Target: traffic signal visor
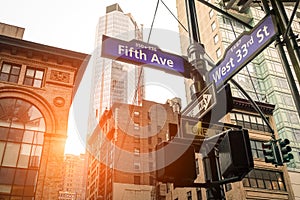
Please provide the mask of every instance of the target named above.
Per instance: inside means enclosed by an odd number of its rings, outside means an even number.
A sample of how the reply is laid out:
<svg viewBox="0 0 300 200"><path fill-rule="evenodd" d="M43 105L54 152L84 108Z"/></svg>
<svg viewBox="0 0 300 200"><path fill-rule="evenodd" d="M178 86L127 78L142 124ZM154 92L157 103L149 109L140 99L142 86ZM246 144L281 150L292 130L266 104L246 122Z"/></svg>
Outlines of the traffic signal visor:
<svg viewBox="0 0 300 200"><path fill-rule="evenodd" d="M282 161L285 163L290 161L290 160L294 158L293 154L292 153L288 153L292 151L292 148L290 146L286 146L291 143L290 142L288 139L285 139L281 141L280 140L279 144L282 157Z"/></svg>
<svg viewBox="0 0 300 200"><path fill-rule="evenodd" d="M275 155L275 149L276 147L274 141L270 140L272 141L270 141L263 143L263 150L264 148L263 153L265 158L265 162L268 163L276 164L277 163Z"/></svg>

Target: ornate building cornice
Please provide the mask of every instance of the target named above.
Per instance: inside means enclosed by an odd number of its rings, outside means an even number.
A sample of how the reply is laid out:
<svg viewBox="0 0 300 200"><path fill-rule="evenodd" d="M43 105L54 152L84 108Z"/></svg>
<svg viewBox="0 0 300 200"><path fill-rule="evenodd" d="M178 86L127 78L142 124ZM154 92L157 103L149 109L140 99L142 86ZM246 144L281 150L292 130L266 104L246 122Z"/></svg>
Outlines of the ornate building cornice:
<svg viewBox="0 0 300 200"><path fill-rule="evenodd" d="M55 60L59 64L69 65L78 69L86 60L90 58L90 55L60 48L50 46L32 42L16 38L9 37L0 35L0 51L9 51L13 55L23 55L27 57L27 58L31 58L38 59L44 62L51 60Z"/></svg>
<svg viewBox="0 0 300 200"><path fill-rule="evenodd" d="M246 99L239 98L237 97L233 97L233 109L236 109L251 112L257 113L257 112L250 102ZM256 102L256 103L264 114L268 115L272 115L275 107L276 106L268 103L260 102Z"/></svg>

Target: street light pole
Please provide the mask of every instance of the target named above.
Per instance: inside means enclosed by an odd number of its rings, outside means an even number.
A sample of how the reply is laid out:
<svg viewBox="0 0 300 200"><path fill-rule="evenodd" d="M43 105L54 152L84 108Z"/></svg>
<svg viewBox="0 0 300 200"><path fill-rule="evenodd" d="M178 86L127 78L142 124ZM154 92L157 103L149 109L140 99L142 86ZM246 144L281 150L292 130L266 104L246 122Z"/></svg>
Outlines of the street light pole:
<svg viewBox="0 0 300 200"><path fill-rule="evenodd" d="M193 84L191 88L191 97L192 101L197 99L198 96L201 92L206 86L205 81L205 75L207 71L206 66L206 62L204 58L205 52L203 44L201 44L199 29L197 21L197 14L195 4L195 0L185 0L185 2L187 17L189 34L190 44L187 51L189 60L189 62L192 66L191 75L192 81L193 79ZM215 149L207 151L207 155L204 155L203 162L205 174L205 183L217 181L221 180L219 169L218 161ZM210 187L206 188L207 199L215 200L216 199L221 200L225 199L225 196L222 184L217 184Z"/></svg>
<svg viewBox="0 0 300 200"><path fill-rule="evenodd" d="M197 17L195 5L195 1L193 0L185 0L186 9L188 25L189 35L190 44L187 50L190 65L191 64L192 65L191 76L193 83L191 90L191 96L193 101L196 97L196 94L200 92L204 89L206 85L205 86L204 76L205 78L206 68L205 63L203 58L205 53L204 46L201 44L200 39L200 35L197 21Z"/></svg>

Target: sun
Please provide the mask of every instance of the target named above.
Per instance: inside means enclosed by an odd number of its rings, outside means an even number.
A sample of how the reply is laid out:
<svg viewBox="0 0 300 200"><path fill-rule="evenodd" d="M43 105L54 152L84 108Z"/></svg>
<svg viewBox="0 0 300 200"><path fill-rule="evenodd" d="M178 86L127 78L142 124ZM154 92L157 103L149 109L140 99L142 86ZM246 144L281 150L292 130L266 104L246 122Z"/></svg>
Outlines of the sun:
<svg viewBox="0 0 300 200"><path fill-rule="evenodd" d="M171 98L177 97L176 93L170 88L163 84L158 83L154 82L148 82L145 86L145 91L146 91L145 95L145 99L148 100L164 104L169 99L173 99Z"/></svg>
<svg viewBox="0 0 300 200"><path fill-rule="evenodd" d="M85 152L85 146L83 138L82 139L80 135L78 132L74 117L73 107L71 106L69 114L67 139L66 141L65 150L65 154L72 154L77 155L84 154Z"/></svg>

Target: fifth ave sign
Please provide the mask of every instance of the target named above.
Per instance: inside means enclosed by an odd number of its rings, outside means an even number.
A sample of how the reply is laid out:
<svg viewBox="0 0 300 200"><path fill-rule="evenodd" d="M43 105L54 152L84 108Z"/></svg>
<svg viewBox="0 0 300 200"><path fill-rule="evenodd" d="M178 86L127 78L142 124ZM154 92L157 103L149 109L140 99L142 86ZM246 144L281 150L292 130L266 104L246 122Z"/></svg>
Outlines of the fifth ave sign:
<svg viewBox="0 0 300 200"><path fill-rule="evenodd" d="M254 58L272 42L273 42L275 37L277 33L277 28L276 23L274 23L275 20L273 15L268 15L258 24L249 32L245 32L238 38L227 48L226 53L223 59L212 69L208 73L208 77L211 82L214 81L217 89L223 85L237 73L247 64Z"/></svg>
<svg viewBox="0 0 300 200"><path fill-rule="evenodd" d="M104 57L118 60L124 62L132 64L141 65L145 65L152 68L166 71L170 73L173 72L180 73L184 74L185 70L184 66L185 60L183 57L170 53L162 51L158 46L146 43L142 41L137 40L125 41L103 35L102 38L102 47L101 56Z"/></svg>

